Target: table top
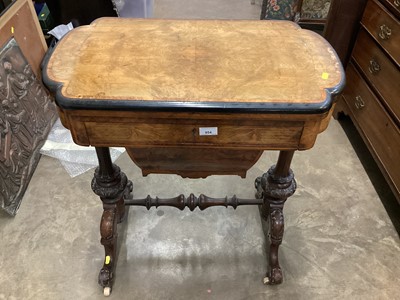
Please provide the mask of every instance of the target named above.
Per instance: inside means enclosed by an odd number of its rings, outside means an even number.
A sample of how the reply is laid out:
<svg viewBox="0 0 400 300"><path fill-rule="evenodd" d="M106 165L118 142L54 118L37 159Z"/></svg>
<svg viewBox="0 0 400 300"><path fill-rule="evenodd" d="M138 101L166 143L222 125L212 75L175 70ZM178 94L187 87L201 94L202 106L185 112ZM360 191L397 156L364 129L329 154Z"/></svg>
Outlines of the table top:
<svg viewBox="0 0 400 300"><path fill-rule="evenodd" d="M169 20L145 19L101 18L90 25L76 28L60 41L45 65L43 76L46 85L55 91L57 104L63 109L138 110L202 110L254 112L320 113L329 110L333 104L332 95L337 94L344 86L344 71L334 49L320 36L313 32L301 29L294 23L285 21L233 20Z"/></svg>

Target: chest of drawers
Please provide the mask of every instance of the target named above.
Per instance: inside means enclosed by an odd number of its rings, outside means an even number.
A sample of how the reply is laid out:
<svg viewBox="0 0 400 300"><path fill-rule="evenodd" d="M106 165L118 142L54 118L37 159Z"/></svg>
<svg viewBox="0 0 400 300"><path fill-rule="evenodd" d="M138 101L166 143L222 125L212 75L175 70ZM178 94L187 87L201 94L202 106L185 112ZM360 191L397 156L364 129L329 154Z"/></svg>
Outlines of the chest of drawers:
<svg viewBox="0 0 400 300"><path fill-rule="evenodd" d="M351 59L346 69L347 85L338 104L337 111L343 111L350 116L378 164L399 202L400 202L400 132L399 128L400 122L400 43L399 0L369 0L365 9Z"/></svg>

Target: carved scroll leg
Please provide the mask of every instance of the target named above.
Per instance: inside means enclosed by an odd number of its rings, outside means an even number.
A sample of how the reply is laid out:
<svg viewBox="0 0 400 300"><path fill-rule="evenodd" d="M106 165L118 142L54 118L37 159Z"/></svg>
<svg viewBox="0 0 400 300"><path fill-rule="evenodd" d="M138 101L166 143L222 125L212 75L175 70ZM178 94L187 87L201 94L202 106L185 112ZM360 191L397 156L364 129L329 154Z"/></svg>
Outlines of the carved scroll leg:
<svg viewBox="0 0 400 300"><path fill-rule="evenodd" d="M267 173L262 176L261 181L261 186L263 190L264 202L261 211L263 219L269 223L269 254L268 269L264 283L267 284L280 284L283 280L283 276L279 261L278 255L279 247L282 241L284 230L284 220L283 209L286 199L295 193L296 184L292 170L290 169L290 165L294 152L295 151L281 151L276 166L272 166Z"/></svg>
<svg viewBox="0 0 400 300"><path fill-rule="evenodd" d="M112 205L105 204L103 207L104 209L100 225L101 239L101 243L104 247L105 251L105 257L103 266L100 271L98 281L100 285L104 288L109 288L103 291L108 294L112 291L111 290L113 282L114 272L116 263L117 237L117 223L118 209L116 204L110 204Z"/></svg>
<svg viewBox="0 0 400 300"><path fill-rule="evenodd" d="M132 183L128 181L124 173L120 171L119 167L112 163L108 147L96 148L96 152L99 160L99 166L96 170L92 183L92 190L99 196L103 203L103 213L100 225L101 243L104 247L105 251L105 256L104 263L99 275L99 283L104 289L104 294L109 296L113 284L117 255L117 223L123 219L125 212L124 198L127 198L132 190Z"/></svg>

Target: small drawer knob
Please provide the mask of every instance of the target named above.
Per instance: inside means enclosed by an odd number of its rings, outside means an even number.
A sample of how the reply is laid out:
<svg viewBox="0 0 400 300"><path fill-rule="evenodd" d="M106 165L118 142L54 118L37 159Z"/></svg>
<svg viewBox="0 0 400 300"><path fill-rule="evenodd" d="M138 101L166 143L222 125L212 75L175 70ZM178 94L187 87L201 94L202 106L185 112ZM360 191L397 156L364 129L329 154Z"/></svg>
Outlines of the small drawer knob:
<svg viewBox="0 0 400 300"><path fill-rule="evenodd" d="M377 74L381 69L380 65L379 64L375 59L371 59L369 63L369 72L372 74Z"/></svg>
<svg viewBox="0 0 400 300"><path fill-rule="evenodd" d="M398 0L394 0L393 2L396 7L400 7L400 1Z"/></svg>
<svg viewBox="0 0 400 300"><path fill-rule="evenodd" d="M379 37L383 40L389 39L391 35L391 29L386 25L384 24L380 26Z"/></svg>
<svg viewBox="0 0 400 300"><path fill-rule="evenodd" d="M357 95L355 99L355 103L354 103L356 108L359 109L361 109L365 107L365 103L362 98L362 97L358 95L358 97Z"/></svg>

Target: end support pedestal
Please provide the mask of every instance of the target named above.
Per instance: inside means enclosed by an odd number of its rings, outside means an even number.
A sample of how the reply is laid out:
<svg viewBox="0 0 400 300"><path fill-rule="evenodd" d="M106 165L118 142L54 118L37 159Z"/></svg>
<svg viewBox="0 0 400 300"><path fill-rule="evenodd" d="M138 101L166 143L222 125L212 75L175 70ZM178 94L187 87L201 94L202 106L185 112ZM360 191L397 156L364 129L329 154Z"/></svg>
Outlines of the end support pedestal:
<svg viewBox="0 0 400 300"><path fill-rule="evenodd" d="M103 267L100 271L98 280L100 285L104 288L104 293L109 295L111 291L113 283L117 257L117 223L119 223L124 219L125 211L125 200L132 191L132 184L118 166L112 163L108 148L96 148L96 152L99 160L99 166L95 171L94 177L92 181L92 190L99 196L103 203L103 212L100 224L101 242L105 250L105 255Z"/></svg>
<svg viewBox="0 0 400 300"><path fill-rule="evenodd" d="M268 247L267 251L268 255L268 270L263 282L266 284L280 284L283 280L283 276L278 257L279 247L282 241L284 230L284 218L283 209L285 201L296 191L296 183L294 179L294 174L290 168L290 164L295 151L281 151L279 156L278 163L270 168L263 176L256 179L256 187L257 191L256 196L263 199L265 201L261 207L261 216L268 226Z"/></svg>

